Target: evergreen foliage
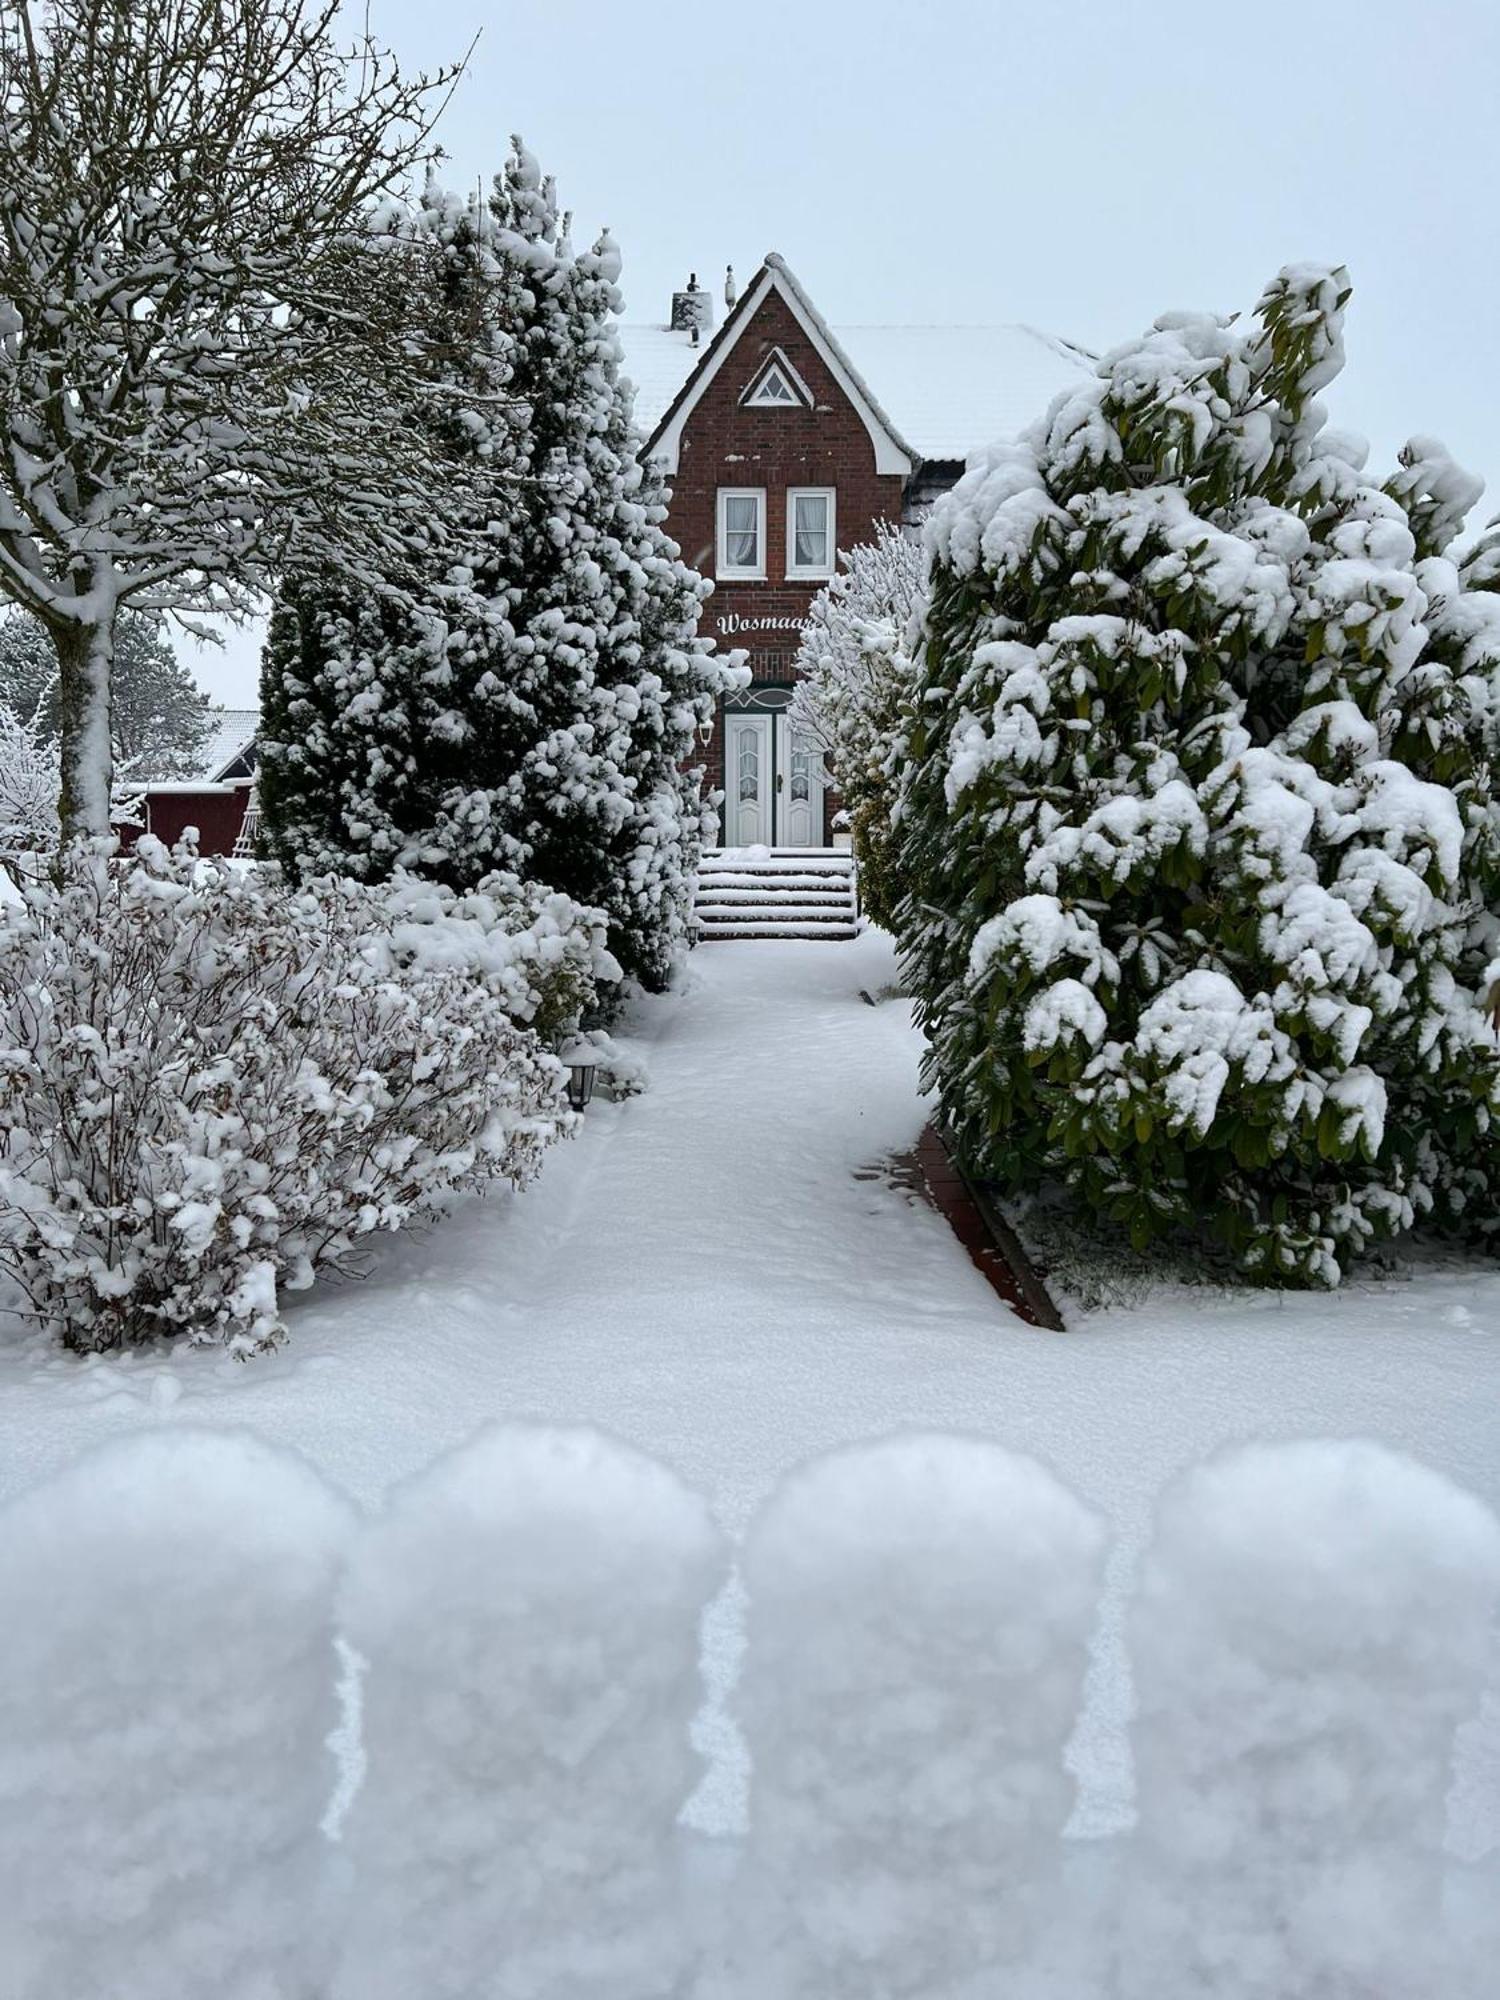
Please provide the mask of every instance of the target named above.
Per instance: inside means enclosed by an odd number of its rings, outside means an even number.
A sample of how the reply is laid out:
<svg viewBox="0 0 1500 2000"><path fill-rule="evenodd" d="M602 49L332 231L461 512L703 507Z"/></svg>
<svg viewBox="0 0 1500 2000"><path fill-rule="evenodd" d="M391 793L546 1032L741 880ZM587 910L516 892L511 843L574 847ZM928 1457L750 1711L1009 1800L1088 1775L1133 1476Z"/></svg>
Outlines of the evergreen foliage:
<svg viewBox="0 0 1500 2000"><path fill-rule="evenodd" d="M214 707L176 655L157 617L121 608L116 619L110 693L110 731L116 776L133 781L200 777L202 756L214 730ZM35 722L42 740L55 746L61 728L58 656L48 629L29 613L17 612L0 620L0 702L22 723Z"/></svg>
<svg viewBox="0 0 1500 2000"><path fill-rule="evenodd" d="M1491 1013L1500 939L1500 817L1491 777L1500 738L1500 600L1487 556L1459 564L1447 550L1479 487L1433 440L1413 440L1384 488L1365 479L1363 443L1327 429L1317 394L1339 372L1348 278L1341 269L1295 267L1271 283L1252 323L1176 315L1110 356L1021 443L977 460L929 524L932 592L904 803L902 932L944 1109L981 1167L1011 1191L1059 1182L1142 1246L1168 1231L1216 1235L1248 1271L1272 1281L1333 1283L1359 1249L1421 1221L1484 1236L1495 1228L1500 1057Z"/></svg>
<svg viewBox="0 0 1500 2000"><path fill-rule="evenodd" d="M499 867L545 882L607 915L612 948L629 973L660 987L686 940L692 882L704 828L698 773L683 770L717 694L738 679L694 633L704 587L662 530L666 504L657 473L640 466L617 335L619 256L606 233L590 252L574 252L551 185L519 142L488 203L458 202L431 185L408 228L412 243L437 247L440 328L428 351L447 356L445 377L426 386L427 413L455 470L442 512L412 532L413 588L394 576L385 590L335 584L326 574L294 578L283 592L265 657L262 808L270 850L294 871L340 870L369 879L400 866L425 870L461 888Z"/></svg>
<svg viewBox="0 0 1500 2000"><path fill-rule="evenodd" d="M828 762L845 803L859 874L862 905L876 923L891 927L900 895L899 834L894 821L899 779L906 748L906 722L914 672L911 650L914 622L924 603L925 553L917 541L884 521L876 523L873 539L841 554L842 568L812 601L797 660L802 674L793 702L792 721L808 732Z"/></svg>

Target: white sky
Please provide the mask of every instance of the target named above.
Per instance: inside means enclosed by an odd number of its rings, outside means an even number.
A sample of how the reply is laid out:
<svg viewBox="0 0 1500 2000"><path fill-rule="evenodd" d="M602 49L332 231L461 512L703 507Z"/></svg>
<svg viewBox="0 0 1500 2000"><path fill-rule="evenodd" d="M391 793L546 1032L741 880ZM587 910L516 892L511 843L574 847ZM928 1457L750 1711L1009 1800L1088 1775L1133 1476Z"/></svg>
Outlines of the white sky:
<svg viewBox="0 0 1500 2000"><path fill-rule="evenodd" d="M834 323L980 323L1022 319L1098 348L1128 338L1168 307L1247 308L1283 262L1341 259L1353 275L1347 371L1327 396L1334 422L1370 436L1381 471L1412 432L1434 433L1490 483L1478 519L1500 510L1500 403L1496 387L1496 307L1500 278L1500 0L1260 0L1242 7L1149 0L726 0L369 0L371 27L413 68L436 66L481 38L438 133L455 186L489 179L519 129L574 211L580 243L608 223L625 253L626 319L659 320L690 268L717 288L727 261L745 281L767 249L779 249ZM236 633L225 656L191 653L203 685L231 704L255 701L257 643Z"/></svg>

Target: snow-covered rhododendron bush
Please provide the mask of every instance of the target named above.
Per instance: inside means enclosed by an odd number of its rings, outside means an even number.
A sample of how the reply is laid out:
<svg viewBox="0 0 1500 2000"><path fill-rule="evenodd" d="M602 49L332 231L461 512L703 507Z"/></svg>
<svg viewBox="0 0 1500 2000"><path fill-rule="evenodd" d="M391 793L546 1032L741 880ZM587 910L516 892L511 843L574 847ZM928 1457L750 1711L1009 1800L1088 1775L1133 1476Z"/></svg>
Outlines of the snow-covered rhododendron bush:
<svg viewBox="0 0 1500 2000"><path fill-rule="evenodd" d="M364 1238L411 1224L453 1194L499 1179L523 1186L569 1123L564 1069L544 1039L573 1027L601 977L615 977L597 914L498 876L468 897L404 880L381 890L335 878L291 888L270 870L247 870L144 839L129 860L71 848L61 876L22 875L17 900L0 909L0 1270L19 1286L32 1318L74 1350L100 1350L182 1332L248 1353L281 1338L280 1292L309 1285L319 1267L348 1268Z"/></svg>
<svg viewBox="0 0 1500 2000"><path fill-rule="evenodd" d="M898 839L894 825L897 783L906 745L905 719L915 670L909 644L910 628L923 603L926 554L920 542L885 522L876 522L874 538L840 555L841 569L812 601L797 660L804 677L794 694L793 718L821 748L844 799L860 874L861 902L877 923L890 925L899 893Z"/></svg>
<svg viewBox="0 0 1500 2000"><path fill-rule="evenodd" d="M1413 439L1383 485L1366 473L1364 443L1328 428L1318 394L1340 371L1349 282L1344 270L1296 266L1278 275L1250 320L1174 314L1103 360L1091 382L1061 398L1019 445L981 453L930 522L931 598L904 801L902 936L944 1109L982 1169L1011 1191L1065 1185L1091 1216L1111 1218L1139 1249L1168 1232L1222 1244L1249 1273L1272 1282L1332 1284L1364 1246L1424 1224L1480 1238L1496 1228L1500 822L1490 771L1500 740L1500 600L1493 538L1462 559L1453 541L1481 489L1432 438Z"/></svg>

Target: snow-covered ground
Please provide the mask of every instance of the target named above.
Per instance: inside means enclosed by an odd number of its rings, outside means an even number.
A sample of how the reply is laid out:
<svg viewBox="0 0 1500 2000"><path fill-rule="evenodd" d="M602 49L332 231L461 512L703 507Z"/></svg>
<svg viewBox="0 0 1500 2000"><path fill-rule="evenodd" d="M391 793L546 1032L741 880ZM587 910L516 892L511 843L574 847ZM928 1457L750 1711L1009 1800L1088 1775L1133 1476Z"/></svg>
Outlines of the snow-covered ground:
<svg viewBox="0 0 1500 2000"><path fill-rule="evenodd" d="M1039 1456L1116 1525L1115 1610L1156 1496L1170 1476L1232 1438L1368 1435L1410 1452L1500 1506L1500 1278L1478 1269L1312 1297L1189 1295L1092 1316L1062 1336L1035 1331L1009 1316L933 1210L855 1172L911 1145L926 1115L916 1091L917 1040L905 1003L863 1004L895 975L886 940L869 933L856 944L728 944L698 951L682 990L644 1007L637 1027L651 1082L646 1096L590 1109L582 1138L552 1155L539 1185L523 1197L471 1204L425 1238L393 1242L366 1283L323 1287L292 1309L287 1349L243 1366L195 1350L78 1363L11 1336L0 1349L0 1492L11 1493L58 1469L86 1445L140 1425L182 1420L245 1427L300 1450L364 1503L493 1417L595 1421L665 1459L708 1494L723 1524L738 1533L784 1469L832 1446L909 1425L980 1433ZM1129 1814L1130 1774L1121 1731L1129 1702L1112 1611L1097 1645L1089 1712L1072 1749L1083 1787L1077 1829L1103 1832ZM1500 1840L1500 1708L1461 1772L1454 1822L1456 1845L1470 1855ZM694 1816L711 1829L737 1823L742 1774L728 1727L709 1719L705 1740L716 1758ZM735 1666L737 1605L728 1600L711 1621L709 1672L721 1684Z"/></svg>

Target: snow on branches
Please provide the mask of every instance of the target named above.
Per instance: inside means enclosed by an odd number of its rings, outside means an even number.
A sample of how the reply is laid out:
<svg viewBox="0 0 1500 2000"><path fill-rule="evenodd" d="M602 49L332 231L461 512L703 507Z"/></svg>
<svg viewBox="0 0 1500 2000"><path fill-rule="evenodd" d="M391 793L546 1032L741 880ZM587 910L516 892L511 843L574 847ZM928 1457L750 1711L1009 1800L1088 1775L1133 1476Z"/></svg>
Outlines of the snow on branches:
<svg viewBox="0 0 1500 2000"><path fill-rule="evenodd" d="M912 690L911 628L924 600L926 556L920 543L886 522L876 522L873 539L841 554L841 569L812 601L797 658L801 674L791 714L828 758L845 801L860 872L863 904L878 923L890 922L896 901L896 845L893 835L896 781L905 747L905 714Z"/></svg>
<svg viewBox="0 0 1500 2000"><path fill-rule="evenodd" d="M1364 444L1329 428L1317 396L1342 362L1346 273L1295 266L1269 286L1252 323L1176 314L1103 360L1093 380L1060 398L1020 444L981 455L931 520L932 592L905 795L903 867L912 893L899 914L946 1110L991 1174L1016 1190L1059 1180L1141 1246L1173 1229L1216 1236L1249 1271L1275 1281L1333 1283L1361 1247L1425 1220L1471 1233L1494 1227L1500 1053L1491 1016L1500 929L1500 806L1490 776L1500 739L1500 604L1482 551L1460 566L1447 551L1480 487L1432 438L1413 439L1384 488L1366 480Z"/></svg>
<svg viewBox="0 0 1500 2000"><path fill-rule="evenodd" d="M21 720L6 703L0 700L0 855L51 849L57 839L57 767L55 755L36 719Z"/></svg>
<svg viewBox="0 0 1500 2000"><path fill-rule="evenodd" d="M498 876L464 899L425 883L375 889L334 879L289 889L272 872L209 862L144 838L131 859L113 864L86 848L70 849L61 880L28 878L0 923L0 1268L21 1287L36 1322L74 1350L98 1350L184 1332L246 1354L282 1337L278 1292L309 1285L320 1266L348 1267L366 1238L420 1220L453 1192L532 1178L545 1148L569 1128L564 1069L541 1036L563 1034L594 1001L595 981L616 976L596 915Z"/></svg>
<svg viewBox="0 0 1500 2000"><path fill-rule="evenodd" d="M438 508L407 526L407 565L425 572L420 590L353 585L332 569L297 571L284 586L263 664L262 811L272 853L293 871L339 869L372 880L404 865L464 887L498 866L546 882L607 915L612 947L629 973L660 987L684 945L703 820L699 772L686 767L718 694L742 678L696 631L704 585L663 531L666 508L658 474L641 466L617 334L619 253L605 233L590 251L574 250L551 182L519 141L488 202L455 198L431 182L402 231L430 248L443 277L446 337L435 346L425 417L452 458L454 481Z"/></svg>
<svg viewBox="0 0 1500 2000"><path fill-rule="evenodd" d="M59 651L63 831L92 836L107 832L110 770L109 691L114 615L121 604L184 613L246 610L292 545L309 553L335 542L344 563L397 545L392 528L435 484L431 454L390 393L413 349L412 273L386 253L375 210L421 155L441 78L407 81L374 46L340 47L331 0L20 0L0 17L0 593L43 621Z"/></svg>

